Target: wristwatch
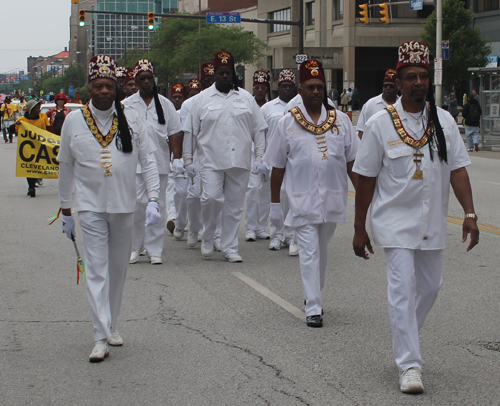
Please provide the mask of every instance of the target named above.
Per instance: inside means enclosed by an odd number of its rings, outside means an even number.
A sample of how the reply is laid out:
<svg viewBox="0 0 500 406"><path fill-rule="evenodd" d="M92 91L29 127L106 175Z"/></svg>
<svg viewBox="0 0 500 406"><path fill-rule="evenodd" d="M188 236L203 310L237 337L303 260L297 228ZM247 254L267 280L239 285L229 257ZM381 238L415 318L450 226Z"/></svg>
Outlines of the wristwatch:
<svg viewBox="0 0 500 406"><path fill-rule="evenodd" d="M476 214L474 213L466 213L465 216L465 218L471 218L475 220L477 223L478 218Z"/></svg>

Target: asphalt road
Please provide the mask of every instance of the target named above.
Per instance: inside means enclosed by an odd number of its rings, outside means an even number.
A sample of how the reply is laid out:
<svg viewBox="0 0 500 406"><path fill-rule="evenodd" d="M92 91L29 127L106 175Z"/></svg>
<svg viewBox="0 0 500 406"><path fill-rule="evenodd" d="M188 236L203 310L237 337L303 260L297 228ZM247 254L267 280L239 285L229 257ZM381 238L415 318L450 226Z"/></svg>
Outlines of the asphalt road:
<svg viewBox="0 0 500 406"><path fill-rule="evenodd" d="M245 261L239 265L223 262L217 254L210 260L203 260L198 250L189 250L185 241L177 242L170 235L165 238L164 265L152 266L143 258L129 269L119 329L126 343L122 348L111 348L111 356L99 365L87 362L94 342L85 285L76 286L76 259L72 245L60 231L60 222L49 227L47 219L58 211L57 180L46 180L34 199L26 196L27 186L25 179L15 177L16 143L0 145L1 192L0 197L0 405L284 405L499 405L498 390L500 371L500 290L498 253L500 249L500 162L493 153L474 153L470 172L482 229L480 245L467 254L461 240L460 220L463 213L453 197L451 202L443 288L421 334L425 393L417 396L400 394L398 376L392 354L390 326L387 313L385 261L380 247L368 262L355 257L352 251L352 223L340 225L331 243L326 285L323 294L325 326L321 329L306 328L303 313L303 297L297 257L290 257L286 250L268 251L268 241L244 242L244 229L240 228L240 253ZM77 228L77 240L82 246L81 233ZM348 214L352 222L352 204Z"/></svg>

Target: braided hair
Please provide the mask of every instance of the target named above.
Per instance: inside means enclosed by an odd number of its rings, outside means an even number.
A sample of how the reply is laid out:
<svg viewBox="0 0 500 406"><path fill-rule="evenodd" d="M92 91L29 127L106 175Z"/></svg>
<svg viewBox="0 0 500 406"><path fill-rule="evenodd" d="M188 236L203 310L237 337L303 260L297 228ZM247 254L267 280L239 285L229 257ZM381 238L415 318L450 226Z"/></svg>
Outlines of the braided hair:
<svg viewBox="0 0 500 406"><path fill-rule="evenodd" d="M155 106L157 114L159 124L164 125L166 124L165 116L164 113L158 94L156 83L154 81L153 86L153 93L155 102Z"/></svg>
<svg viewBox="0 0 500 406"><path fill-rule="evenodd" d="M130 153L133 151L132 138L130 130L120 101L120 97L117 90L115 100L115 109L117 114L118 122L118 129L116 139L116 143L117 149L125 153Z"/></svg>
<svg viewBox="0 0 500 406"><path fill-rule="evenodd" d="M431 117L433 123L435 128L435 132L429 144L430 154L431 160L434 160L431 145L437 141L438 154L439 160L447 163L447 149L445 136L439 120L434 95L432 89L432 84L430 81L429 90L427 96L427 100L429 101Z"/></svg>

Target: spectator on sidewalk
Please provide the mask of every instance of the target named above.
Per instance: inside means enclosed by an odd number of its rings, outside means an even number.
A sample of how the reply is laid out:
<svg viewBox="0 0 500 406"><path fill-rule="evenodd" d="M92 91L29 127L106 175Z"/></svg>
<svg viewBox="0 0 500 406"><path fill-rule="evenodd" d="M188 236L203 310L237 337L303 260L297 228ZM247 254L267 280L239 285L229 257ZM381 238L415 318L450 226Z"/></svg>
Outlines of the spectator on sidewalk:
<svg viewBox="0 0 500 406"><path fill-rule="evenodd" d="M449 112L453 117L455 121L457 120L458 112L458 102L455 96L455 93L450 93L449 96L448 110Z"/></svg>
<svg viewBox="0 0 500 406"><path fill-rule="evenodd" d="M468 102L464 106L462 113L462 115L465 120L465 130L468 148L469 152L475 151L479 151L478 144L479 140L480 118L482 114L482 111L480 106L473 93L468 96Z"/></svg>
<svg viewBox="0 0 500 406"><path fill-rule="evenodd" d="M361 99L360 93L356 87L352 95L352 110L355 111L359 111L360 109L360 97Z"/></svg>

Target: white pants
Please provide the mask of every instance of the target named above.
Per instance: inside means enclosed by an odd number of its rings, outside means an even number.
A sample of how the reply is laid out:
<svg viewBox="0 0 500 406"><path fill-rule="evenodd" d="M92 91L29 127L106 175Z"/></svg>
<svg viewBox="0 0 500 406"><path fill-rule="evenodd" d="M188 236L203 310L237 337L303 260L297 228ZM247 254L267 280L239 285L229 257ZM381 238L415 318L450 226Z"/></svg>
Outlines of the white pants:
<svg viewBox="0 0 500 406"><path fill-rule="evenodd" d="M197 233L201 230L201 203L200 201L201 195L200 178L201 177L197 176L189 179L186 202L189 226L189 231Z"/></svg>
<svg viewBox="0 0 500 406"><path fill-rule="evenodd" d="M176 229L184 230L188 224L187 200L189 179L181 176L174 178L175 188L174 200L175 204L176 214L175 218L176 220Z"/></svg>
<svg viewBox="0 0 500 406"><path fill-rule="evenodd" d="M412 367L422 368L422 361L419 343L419 332L423 325L426 317L435 302L442 283L442 266L443 250L417 250L393 248L385 248L387 263L388 291L388 306L392 329L393 345L393 350L396 363L400 372Z"/></svg>
<svg viewBox="0 0 500 406"><path fill-rule="evenodd" d="M94 330L94 337L96 341L110 337L112 332L117 330L117 320L119 315L129 259L131 254L132 236L134 217L133 213L115 214L101 213L82 211L77 214L82 231L84 243L84 256L87 286L87 296L91 307L92 319Z"/></svg>
<svg viewBox="0 0 500 406"><path fill-rule="evenodd" d="M170 220L175 220L176 216L176 210L174 197L175 191L175 182L172 176L169 176L166 191L166 201L167 219Z"/></svg>
<svg viewBox="0 0 500 406"><path fill-rule="evenodd" d="M203 241L213 241L216 235L216 230L220 214L221 216L221 250L223 254L228 255L238 252L238 231L242 215L246 189L248 184L250 171L242 168L232 168L224 170L201 169L200 173L202 193L201 198L201 214L203 226L202 237Z"/></svg>
<svg viewBox="0 0 500 406"><path fill-rule="evenodd" d="M306 302L305 310L306 316L317 315L321 315L322 311L321 291L324 286L326 266L327 267L328 245L334 234L337 223L330 223L312 224L301 226L295 228L295 233L299 250L299 258L304 295Z"/></svg>
<svg viewBox="0 0 500 406"><path fill-rule="evenodd" d="M144 247L147 251L149 256L154 256L161 257L163 249L165 231L166 217L166 212L165 208L166 202L166 192L169 175L160 173L159 210L161 217L160 221L153 226L145 227L146 213L146 209L148 202L148 197L146 185L141 174L136 174L137 194L137 201L136 210L134 214L134 224L132 249L137 251Z"/></svg>
<svg viewBox="0 0 500 406"><path fill-rule="evenodd" d="M283 225L279 230L271 225L270 230L271 239L277 237L280 241L291 240L295 240L295 232L294 228L287 226ZM289 210L289 203L288 198L286 192L284 188L284 182L280 192L280 202L283 213L283 217L285 220Z"/></svg>
<svg viewBox="0 0 500 406"><path fill-rule="evenodd" d="M247 231L250 230L257 231L262 230L266 232L270 209L271 196L270 179L265 182L264 183L262 174L255 174L251 173L249 178L248 187L246 193L246 212L245 223Z"/></svg>

